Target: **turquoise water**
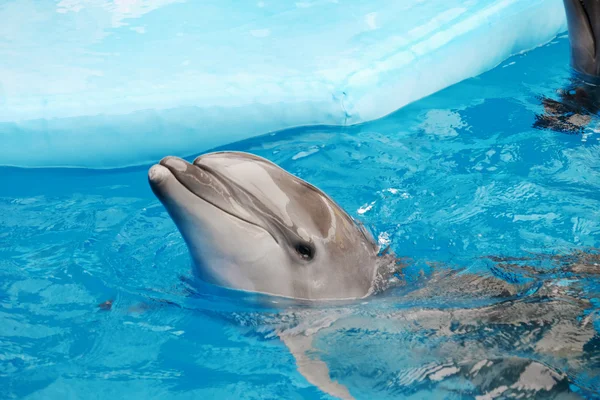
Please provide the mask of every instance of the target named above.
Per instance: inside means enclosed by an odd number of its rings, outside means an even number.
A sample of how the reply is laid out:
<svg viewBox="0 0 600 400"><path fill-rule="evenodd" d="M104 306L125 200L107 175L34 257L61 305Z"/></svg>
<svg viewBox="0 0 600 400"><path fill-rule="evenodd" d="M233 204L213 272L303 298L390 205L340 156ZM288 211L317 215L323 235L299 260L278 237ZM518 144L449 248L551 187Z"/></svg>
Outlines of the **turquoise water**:
<svg viewBox="0 0 600 400"><path fill-rule="evenodd" d="M332 398L297 370L293 355L276 335L312 337L310 357L327 365L330 376L357 398L567 398L594 398L600 390L600 259L595 251L600 235L600 135L593 130L594 121L582 133L568 134L531 127L542 110L540 95L556 98L556 90L569 84L568 43L564 36L549 45L511 59L482 76L462 82L380 120L358 126L299 128L229 145L222 149L247 151L266 157L326 191L354 217L364 222L383 246L390 245L406 266L399 285L363 303L303 307L216 289L192 281L187 249L173 222L151 192L146 179L147 167L101 171L78 169L0 169L0 397L33 399L126 398L164 399L219 398L268 399L315 399ZM110 311L97 306L112 299Z"/></svg>

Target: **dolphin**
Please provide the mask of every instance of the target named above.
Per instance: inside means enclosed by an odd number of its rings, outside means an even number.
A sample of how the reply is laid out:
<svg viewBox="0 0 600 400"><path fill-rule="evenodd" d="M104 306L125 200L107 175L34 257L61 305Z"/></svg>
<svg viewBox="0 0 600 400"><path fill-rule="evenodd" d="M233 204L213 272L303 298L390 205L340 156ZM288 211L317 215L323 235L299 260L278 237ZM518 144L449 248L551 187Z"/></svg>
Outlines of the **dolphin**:
<svg viewBox="0 0 600 400"><path fill-rule="evenodd" d="M556 131L571 134L582 133L592 121L592 117L600 111L600 0L564 0L569 36L571 65L574 71L567 86L558 91L559 100L542 97L541 101L544 108L544 114L536 116L534 128L550 128Z"/></svg>
<svg viewBox="0 0 600 400"><path fill-rule="evenodd" d="M556 271L537 270L535 260L493 257L496 274L523 274L531 280L521 286L487 275L481 276L464 271L437 271L425 282L407 285L400 296L315 307L290 308L272 313L236 312L233 321L248 330L259 326L266 337L277 336L294 357L298 372L323 392L344 400L359 398L394 398L400 395L464 396L465 387L471 387L467 393L493 397L504 394L514 397L573 398L567 371L575 376L590 364L586 357L597 358L597 338L586 290L564 285L563 273L584 274L596 273L597 257L583 254L560 262ZM148 178L153 191L165 207L187 243L199 277L208 282L233 289L307 300L331 300L364 298L374 293L390 259L380 253L374 239L329 197L316 187L285 171L266 159L240 152L220 152L201 155L192 164L175 157L167 157L149 169Z"/></svg>
<svg viewBox="0 0 600 400"><path fill-rule="evenodd" d="M370 234L320 189L287 172L275 164L258 156L241 152L215 152L199 156L191 163L176 157L166 157L149 169L148 177L151 188L168 212L184 238L194 262L196 275L205 282L232 289L303 300L348 300L364 298L373 292L383 257L378 257L379 248Z"/></svg>
<svg viewBox="0 0 600 400"><path fill-rule="evenodd" d="M596 0L564 0L565 9L566 13L569 37L571 45L571 62L574 69L581 73L592 77L596 77L600 76L600 5L600 1Z"/></svg>

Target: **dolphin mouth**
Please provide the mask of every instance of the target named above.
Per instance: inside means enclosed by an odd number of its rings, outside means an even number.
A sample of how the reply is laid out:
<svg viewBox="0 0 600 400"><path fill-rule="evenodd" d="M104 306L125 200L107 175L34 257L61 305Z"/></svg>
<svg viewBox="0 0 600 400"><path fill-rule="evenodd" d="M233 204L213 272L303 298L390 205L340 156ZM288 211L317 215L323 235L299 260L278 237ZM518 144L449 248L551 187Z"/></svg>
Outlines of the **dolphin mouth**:
<svg viewBox="0 0 600 400"><path fill-rule="evenodd" d="M266 231L278 242L271 232L264 226L250 213L244 216L232 209L240 210L239 204L236 208L232 204L236 197L234 189L230 183L226 182L207 168L203 168L199 163L192 164L178 157L169 156L162 159L159 163L152 166L148 172L148 178L151 188L160 201L167 206L173 196L169 195L169 190L161 188L167 180L174 178L181 187L194 196L215 208L236 219Z"/></svg>

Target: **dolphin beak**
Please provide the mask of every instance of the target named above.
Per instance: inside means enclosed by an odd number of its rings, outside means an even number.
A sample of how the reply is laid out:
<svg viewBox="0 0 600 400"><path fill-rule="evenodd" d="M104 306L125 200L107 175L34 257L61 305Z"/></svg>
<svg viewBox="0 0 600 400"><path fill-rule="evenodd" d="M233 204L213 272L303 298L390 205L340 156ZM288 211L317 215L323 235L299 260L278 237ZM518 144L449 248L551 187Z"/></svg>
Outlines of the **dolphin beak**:
<svg viewBox="0 0 600 400"><path fill-rule="evenodd" d="M205 175L198 168L182 159L175 157L169 156L162 159L159 163L152 166L148 172L148 181L154 193L161 199L170 197L169 193L173 194L174 188L183 186L189 191L199 196L198 190L193 190L201 183L206 183L211 178Z"/></svg>
<svg viewBox="0 0 600 400"><path fill-rule="evenodd" d="M185 173L188 165L192 166L183 160L176 157L169 156L162 159L159 163L152 166L148 172L148 178L150 185L155 192L156 193L161 187L166 185L168 180L176 178L176 174L179 172Z"/></svg>
<svg viewBox="0 0 600 400"><path fill-rule="evenodd" d="M151 167L148 173L148 178L151 184L157 185L163 182L170 176L178 172L185 173L191 164L179 158L171 156L167 156L160 161L159 164L156 164Z"/></svg>
<svg viewBox="0 0 600 400"><path fill-rule="evenodd" d="M215 208L240 220L263 229L272 234L261 220L243 204L252 202L244 197L248 196L244 191L236 190L235 186L214 174L210 168L199 164L198 158L195 165L177 157L169 156L164 158L157 164L151 167L148 172L148 180L153 192L169 211L176 212L190 204L190 196L194 196L211 205Z"/></svg>
<svg viewBox="0 0 600 400"><path fill-rule="evenodd" d="M168 179L171 174L167 168L159 164L157 164L152 166L148 172L148 178L151 186L158 186L167 179Z"/></svg>
<svg viewBox="0 0 600 400"><path fill-rule="evenodd" d="M168 156L162 159L159 163L152 166L148 171L148 182L154 194L165 207L169 213L176 222L189 217L193 212L194 206L199 199L209 203L216 207L222 207L225 202L222 192L214 189L219 187L219 182L205 171L177 157Z"/></svg>
<svg viewBox="0 0 600 400"><path fill-rule="evenodd" d="M174 172L179 172L184 173L193 165L180 158L172 156L168 156L160 160L159 164L165 167Z"/></svg>
<svg viewBox="0 0 600 400"><path fill-rule="evenodd" d="M236 216L243 214L239 217L249 218L248 214L238 207L232 207L236 197L229 189L232 189L209 171L197 165L192 164L178 157L169 156L164 158L157 164L151 167L148 173L148 177L151 188L157 197L164 203L165 201L169 202L179 197L181 193L186 192L199 198L226 212Z"/></svg>
<svg viewBox="0 0 600 400"><path fill-rule="evenodd" d="M177 157L167 156L161 160L158 164L152 167L149 172L150 183L160 185L167 177L172 176L189 191L199 197L204 198L210 190L219 184L214 176L197 166Z"/></svg>

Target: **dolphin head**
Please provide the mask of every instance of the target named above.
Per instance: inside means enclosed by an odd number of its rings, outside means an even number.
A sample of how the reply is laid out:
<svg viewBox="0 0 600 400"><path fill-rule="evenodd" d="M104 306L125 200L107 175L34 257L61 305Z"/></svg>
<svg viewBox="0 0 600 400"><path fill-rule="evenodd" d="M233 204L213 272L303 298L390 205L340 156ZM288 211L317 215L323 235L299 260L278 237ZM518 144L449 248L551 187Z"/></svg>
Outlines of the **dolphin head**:
<svg viewBox="0 0 600 400"><path fill-rule="evenodd" d="M152 190L165 207L180 231L189 248L197 274L204 281L229 288L299 299L317 300L362 298L370 293L377 266L377 247L372 238L360 227L331 199L319 189L282 169L268 160L250 154L238 152L217 152L199 156L191 164L179 158L169 156L150 168L148 175Z"/></svg>
<svg viewBox="0 0 600 400"><path fill-rule="evenodd" d="M571 59L573 67L576 71L592 77L596 77L600 76L600 61L598 52L600 51L600 1L596 0L564 0L565 9L567 17L568 28L571 45Z"/></svg>

